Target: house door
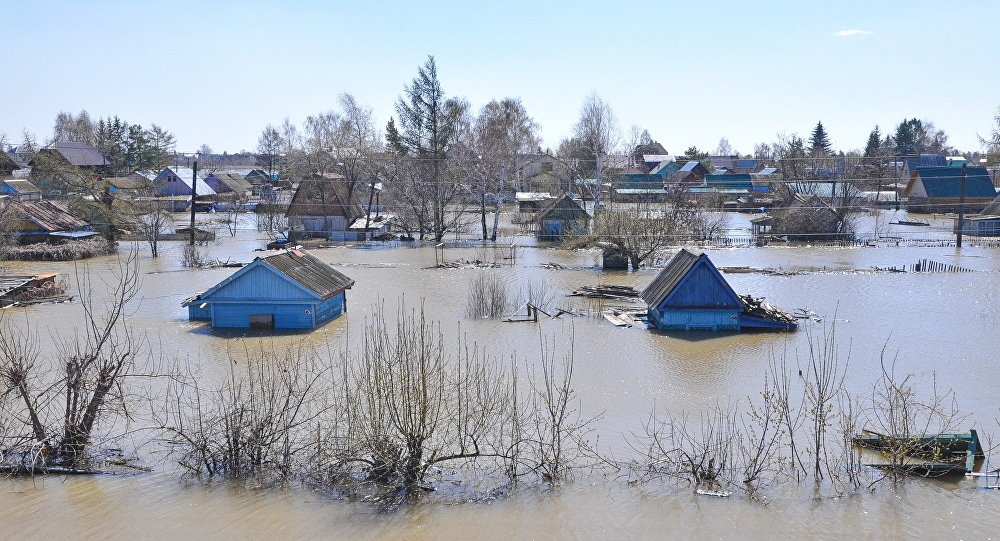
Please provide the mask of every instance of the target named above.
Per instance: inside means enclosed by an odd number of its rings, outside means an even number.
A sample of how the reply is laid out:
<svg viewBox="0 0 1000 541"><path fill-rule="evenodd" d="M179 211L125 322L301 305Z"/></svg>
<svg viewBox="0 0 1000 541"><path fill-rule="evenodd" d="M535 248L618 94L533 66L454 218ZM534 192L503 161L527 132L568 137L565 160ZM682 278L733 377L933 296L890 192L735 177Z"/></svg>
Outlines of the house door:
<svg viewBox="0 0 1000 541"><path fill-rule="evenodd" d="M250 329L257 329L274 330L274 314L249 314L249 325Z"/></svg>

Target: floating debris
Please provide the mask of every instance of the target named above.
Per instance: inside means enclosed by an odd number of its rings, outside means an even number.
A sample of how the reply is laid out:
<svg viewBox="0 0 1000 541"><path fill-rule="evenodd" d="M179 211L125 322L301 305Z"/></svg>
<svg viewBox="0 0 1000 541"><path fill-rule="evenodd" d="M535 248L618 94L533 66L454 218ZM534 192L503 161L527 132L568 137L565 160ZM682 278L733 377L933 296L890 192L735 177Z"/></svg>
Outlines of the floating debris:
<svg viewBox="0 0 1000 541"><path fill-rule="evenodd" d="M629 286L609 285L599 285L595 286L583 286L578 289L573 291L569 296L581 296L589 298L628 299L634 299L638 298L640 292L633 287Z"/></svg>
<svg viewBox="0 0 1000 541"><path fill-rule="evenodd" d="M744 313L751 316L771 321L786 323L795 323L796 317L764 301L764 297L756 298L748 294L740 294L739 296L744 306Z"/></svg>

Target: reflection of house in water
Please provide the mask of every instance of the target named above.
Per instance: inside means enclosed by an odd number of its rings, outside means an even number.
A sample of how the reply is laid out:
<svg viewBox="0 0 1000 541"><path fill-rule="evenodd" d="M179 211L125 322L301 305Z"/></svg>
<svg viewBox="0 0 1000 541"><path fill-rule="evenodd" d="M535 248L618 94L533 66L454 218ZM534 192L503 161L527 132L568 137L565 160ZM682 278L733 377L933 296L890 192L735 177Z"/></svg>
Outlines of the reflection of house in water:
<svg viewBox="0 0 1000 541"><path fill-rule="evenodd" d="M210 320L212 327L280 329L314 329L346 312L346 290L353 286L353 280L308 253L298 250L289 250L282 253L255 260L210 289L183 302L181 306L188 307L190 320Z"/></svg>
<svg viewBox="0 0 1000 541"><path fill-rule="evenodd" d="M649 285L639 295L647 304L650 324L660 330L682 330L735 331L753 329L776 330L794 330L798 327L792 316L758 299L737 294L705 254L697 254L682 248Z"/></svg>

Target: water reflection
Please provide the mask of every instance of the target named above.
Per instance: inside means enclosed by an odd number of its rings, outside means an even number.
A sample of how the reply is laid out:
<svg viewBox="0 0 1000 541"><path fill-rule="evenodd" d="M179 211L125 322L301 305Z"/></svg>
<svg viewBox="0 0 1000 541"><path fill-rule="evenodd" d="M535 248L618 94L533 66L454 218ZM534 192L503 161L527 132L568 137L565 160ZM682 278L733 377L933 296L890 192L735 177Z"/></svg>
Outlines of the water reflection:
<svg viewBox="0 0 1000 541"><path fill-rule="evenodd" d="M792 334L671 334L613 327L597 315L602 304L563 295L582 285L612 283L642 288L658 271L606 272L597 269L598 253L536 247L520 249L516 265L491 270L508 277L517 289L529 280L544 280L555 292L554 305L591 315L545 319L536 324L466 319L464 313L468 284L481 268L436 268L433 248L363 249L340 247L312 252L358 282L348 293L348 314L312 332L251 333L213 330L202 322L189 322L179 302L229 276L234 269L183 270L180 266L180 246L167 242L159 259L142 258L144 279L141 297L130 309L132 324L145 331L159 357L187 361L203 378L223 378L231 352L259 346L274 350L303 346L326 352L358 347L364 322L377 303L418 305L422 299L429 317L441 321L451 345L462 335L498 356L516 355L527 369L538 355L540 341L552 340L560 351L575 351L576 385L584 415L604 414L597 427L602 445L618 454L627 452L621 434L639 428L653 406L674 412L699 412L759 394L770 358L784 355L792 366L808 352L809 342L834 328L849 364L846 384L852 392L870 396L883 349L927 386L933 373L942 389L952 388L969 425L1000 435L995 388L987 375L1000 369L998 250L985 248L917 247L846 248L800 247L725 248L708 252L715 265L808 271L798 275L725 274L736 291L760 296L785 309L807 308L823 317ZM771 504L701 498L675 487L627 487L612 478L582 476L575 483L553 490L527 490L507 500L464 505L424 505L386 516L363 505L331 501L328 495L303 489L249 490L221 483L207 486L180 482L166 459L155 474L121 477L11 479L0 493L5 538L79 537L136 538L293 538L340 537L380 539L449 538L737 537L751 539L820 537L939 538L991 536L1000 520L995 494L964 478L954 482L911 482L878 492L816 502L800 489L786 486L769 495ZM79 303L4 310L14 325L32 324L42 338L70 329L79 316ZM247 232L206 247L214 259L247 262L257 255L248 249L264 239ZM97 284L113 265L108 258L87 265L7 263L10 272L89 272ZM958 274L895 274L871 271L873 267L903 266L922 259L944 261L978 271ZM476 246L446 248L448 260L473 260L482 255Z"/></svg>

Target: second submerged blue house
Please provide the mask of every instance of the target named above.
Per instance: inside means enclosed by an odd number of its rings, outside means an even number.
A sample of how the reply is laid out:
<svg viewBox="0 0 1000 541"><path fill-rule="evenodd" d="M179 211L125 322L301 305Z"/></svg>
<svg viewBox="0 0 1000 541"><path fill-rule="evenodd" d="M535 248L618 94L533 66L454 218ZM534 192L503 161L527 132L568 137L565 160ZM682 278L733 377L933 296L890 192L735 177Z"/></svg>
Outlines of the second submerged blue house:
<svg viewBox="0 0 1000 541"><path fill-rule="evenodd" d="M649 322L659 330L683 330L736 331L750 329L794 330L797 326L793 317L780 310L747 295L741 296L736 293L705 254L697 254L682 248L640 295L647 305Z"/></svg>
<svg viewBox="0 0 1000 541"><path fill-rule="evenodd" d="M275 255L256 259L226 279L204 292L184 301L181 305L188 308L190 320L210 320L212 327L270 329L314 329L346 312L346 290L353 286L353 280L311 255L299 250L289 250Z"/></svg>

